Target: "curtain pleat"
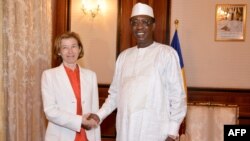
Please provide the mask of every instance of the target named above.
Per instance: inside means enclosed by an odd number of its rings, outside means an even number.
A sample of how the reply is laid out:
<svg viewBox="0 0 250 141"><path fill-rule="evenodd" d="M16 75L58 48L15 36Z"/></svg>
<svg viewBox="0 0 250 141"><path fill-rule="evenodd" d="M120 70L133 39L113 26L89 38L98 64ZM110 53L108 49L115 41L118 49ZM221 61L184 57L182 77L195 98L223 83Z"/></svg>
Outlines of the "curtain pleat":
<svg viewBox="0 0 250 141"><path fill-rule="evenodd" d="M40 84L41 75L42 71L50 67L51 62L52 20L51 0L3 0L3 38L4 56L3 54L4 62L3 66L4 86L4 92L6 100L7 134L7 141L43 141L46 127L46 119L43 111Z"/></svg>

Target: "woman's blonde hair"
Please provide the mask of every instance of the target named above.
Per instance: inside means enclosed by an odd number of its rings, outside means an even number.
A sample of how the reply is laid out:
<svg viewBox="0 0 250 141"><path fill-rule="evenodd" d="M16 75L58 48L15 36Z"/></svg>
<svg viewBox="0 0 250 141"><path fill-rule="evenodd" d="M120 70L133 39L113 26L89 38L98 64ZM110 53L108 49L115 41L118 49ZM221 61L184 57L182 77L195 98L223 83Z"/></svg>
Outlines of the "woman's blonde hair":
<svg viewBox="0 0 250 141"><path fill-rule="evenodd" d="M79 47L80 51L78 58L79 59L83 57L84 55L83 45L80 39L80 37L77 33L73 32L67 32L65 33L64 33L56 38L54 45L54 51L53 53L55 58L61 62L62 62L62 59L60 55L61 42L63 39L67 39L72 38L76 39Z"/></svg>

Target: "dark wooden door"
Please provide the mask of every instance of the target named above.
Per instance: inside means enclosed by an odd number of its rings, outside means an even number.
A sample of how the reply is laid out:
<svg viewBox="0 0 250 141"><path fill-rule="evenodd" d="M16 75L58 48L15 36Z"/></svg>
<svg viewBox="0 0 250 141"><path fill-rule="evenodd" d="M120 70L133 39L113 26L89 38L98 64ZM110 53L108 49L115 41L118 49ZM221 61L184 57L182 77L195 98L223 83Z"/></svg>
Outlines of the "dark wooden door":
<svg viewBox="0 0 250 141"><path fill-rule="evenodd" d="M70 24L70 9L69 11L70 5L70 0L52 0L52 27L52 43L54 43L56 37L69 30ZM52 57L51 64L52 62L52 67L56 67L57 66L61 63L59 59L58 61L57 59L58 58L53 55L54 47L52 47Z"/></svg>

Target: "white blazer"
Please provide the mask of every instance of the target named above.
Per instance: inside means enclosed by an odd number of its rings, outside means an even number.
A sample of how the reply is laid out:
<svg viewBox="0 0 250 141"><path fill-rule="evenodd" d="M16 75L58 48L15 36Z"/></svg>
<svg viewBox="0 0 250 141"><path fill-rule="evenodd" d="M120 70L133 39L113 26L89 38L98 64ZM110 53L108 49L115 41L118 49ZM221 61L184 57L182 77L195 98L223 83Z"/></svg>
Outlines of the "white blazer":
<svg viewBox="0 0 250 141"><path fill-rule="evenodd" d="M81 128L82 116L76 115L76 100L75 95L68 77L63 65L62 63L59 67L54 68L43 71L41 82L42 97L43 101L44 111L48 120L48 125L45 137L45 141L74 141L76 132L79 132ZM83 113L96 113L99 108L98 94L96 74L92 71L86 69L80 68L80 74L81 96L81 101ZM89 141L101 141L100 132L100 126L98 128L86 131L87 137Z"/></svg>

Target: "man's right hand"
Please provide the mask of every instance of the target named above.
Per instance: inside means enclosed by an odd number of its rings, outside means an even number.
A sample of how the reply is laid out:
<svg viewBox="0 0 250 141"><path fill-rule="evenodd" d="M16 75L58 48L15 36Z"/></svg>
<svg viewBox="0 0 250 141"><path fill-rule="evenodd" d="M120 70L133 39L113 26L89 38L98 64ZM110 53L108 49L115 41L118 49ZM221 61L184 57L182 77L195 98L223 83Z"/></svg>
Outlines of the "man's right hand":
<svg viewBox="0 0 250 141"><path fill-rule="evenodd" d="M99 119L98 115L91 113L88 117L87 119L90 120L91 119L95 120L98 125L100 121L100 117Z"/></svg>
<svg viewBox="0 0 250 141"><path fill-rule="evenodd" d="M93 128L96 128L98 126L98 122L95 122L97 121L91 118L89 118L91 114L85 114L84 116L83 114L82 121L82 127L87 130L89 130Z"/></svg>

